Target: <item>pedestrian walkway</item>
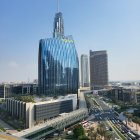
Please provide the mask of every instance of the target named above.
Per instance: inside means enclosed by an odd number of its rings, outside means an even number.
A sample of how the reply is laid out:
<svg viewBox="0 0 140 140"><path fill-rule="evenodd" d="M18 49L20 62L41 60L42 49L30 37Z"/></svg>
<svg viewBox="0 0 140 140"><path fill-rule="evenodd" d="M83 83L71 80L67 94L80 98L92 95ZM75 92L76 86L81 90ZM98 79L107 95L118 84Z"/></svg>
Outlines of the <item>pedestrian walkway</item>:
<svg viewBox="0 0 140 140"><path fill-rule="evenodd" d="M128 122L127 120L127 126L133 131L139 134L140 136L140 126L137 124L133 122ZM124 124L126 124L126 121L123 121Z"/></svg>

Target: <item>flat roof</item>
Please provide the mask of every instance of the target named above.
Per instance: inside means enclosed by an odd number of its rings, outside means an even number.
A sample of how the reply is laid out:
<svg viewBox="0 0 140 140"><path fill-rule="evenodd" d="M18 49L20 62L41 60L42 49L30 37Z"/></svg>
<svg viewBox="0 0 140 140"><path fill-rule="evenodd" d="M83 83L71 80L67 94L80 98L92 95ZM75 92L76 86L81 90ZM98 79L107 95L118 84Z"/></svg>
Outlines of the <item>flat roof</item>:
<svg viewBox="0 0 140 140"><path fill-rule="evenodd" d="M34 104L36 105L50 103L57 102L61 101L70 100L77 97L77 94L68 94L70 95L63 96L59 96L57 99L45 97L43 98L35 97L35 103Z"/></svg>

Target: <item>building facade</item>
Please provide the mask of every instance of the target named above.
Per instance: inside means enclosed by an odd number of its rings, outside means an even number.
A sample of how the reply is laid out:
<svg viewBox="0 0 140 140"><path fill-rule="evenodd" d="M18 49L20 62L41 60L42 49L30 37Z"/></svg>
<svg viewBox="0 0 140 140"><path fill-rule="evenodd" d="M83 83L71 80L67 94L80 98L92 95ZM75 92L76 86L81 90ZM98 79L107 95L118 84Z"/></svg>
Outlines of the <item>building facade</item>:
<svg viewBox="0 0 140 140"><path fill-rule="evenodd" d="M58 99L46 101L41 101L33 103L31 102L25 102L17 100L16 100L13 98L7 98L6 101L6 107L7 113L8 111L10 115L18 119L22 119L23 120L25 125L24 127L26 128L30 128L40 123L44 123L47 120L57 116L62 113L68 113L72 111L77 109L77 94L72 94L74 95L69 95L62 97L61 97Z"/></svg>
<svg viewBox="0 0 140 140"><path fill-rule="evenodd" d="M73 94L78 93L79 81L79 64L77 52L75 46L74 41L71 36L64 36L64 28L62 14L61 12L57 12L54 21L54 27L53 38L43 39L40 40L39 45L38 66L38 76L39 94L44 94L51 97L56 96L62 95Z"/></svg>
<svg viewBox="0 0 140 140"><path fill-rule="evenodd" d="M99 92L97 92L101 95L111 99L112 101L116 101L117 103L117 101L121 101L125 103L130 103L130 104L132 103L136 104L140 104L140 87L138 86L139 87L135 86L112 86L112 88L107 90L108 91L103 90Z"/></svg>
<svg viewBox="0 0 140 140"><path fill-rule="evenodd" d="M81 56L81 86L84 87L88 87L89 85L89 70L88 57L88 56L84 54L82 55Z"/></svg>
<svg viewBox="0 0 140 140"><path fill-rule="evenodd" d="M12 90L12 94L27 94L31 95L39 93L38 92L38 84L30 84L26 83L28 84L19 84L13 85L11 86Z"/></svg>
<svg viewBox="0 0 140 140"><path fill-rule="evenodd" d="M12 96L12 90L10 85L4 84L2 85L0 85L0 98L4 99Z"/></svg>
<svg viewBox="0 0 140 140"><path fill-rule="evenodd" d="M105 51L91 51L90 49L90 85L91 89L99 89L104 88L105 85L108 85L108 59L107 52Z"/></svg>

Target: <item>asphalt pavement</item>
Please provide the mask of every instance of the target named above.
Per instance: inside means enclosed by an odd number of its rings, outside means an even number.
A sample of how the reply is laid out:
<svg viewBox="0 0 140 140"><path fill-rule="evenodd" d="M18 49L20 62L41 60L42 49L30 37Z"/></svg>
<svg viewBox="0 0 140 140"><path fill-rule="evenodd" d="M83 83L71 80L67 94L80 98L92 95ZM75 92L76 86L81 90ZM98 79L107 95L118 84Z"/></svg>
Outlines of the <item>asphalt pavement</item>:
<svg viewBox="0 0 140 140"><path fill-rule="evenodd" d="M98 110L93 108L92 110L94 111L91 113L95 114L96 117L95 120L100 122L102 121L105 125L106 126L108 127L115 126L113 127L112 127L115 132L116 130L113 128L115 127L121 134L126 140L140 140L140 135L139 135L135 133L131 130L120 120L119 121L118 115L117 117L113 109L108 106L102 99L100 96L94 95L94 98L99 105L101 107ZM123 139L119 137L121 136L116 132L113 135L114 139Z"/></svg>

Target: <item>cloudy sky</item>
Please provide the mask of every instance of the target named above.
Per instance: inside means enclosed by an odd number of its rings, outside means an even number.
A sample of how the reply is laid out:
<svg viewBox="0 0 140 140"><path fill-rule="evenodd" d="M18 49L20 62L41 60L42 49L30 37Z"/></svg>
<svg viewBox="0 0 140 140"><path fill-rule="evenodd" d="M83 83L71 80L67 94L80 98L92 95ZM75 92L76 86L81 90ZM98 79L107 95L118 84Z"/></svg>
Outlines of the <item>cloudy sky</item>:
<svg viewBox="0 0 140 140"><path fill-rule="evenodd" d="M140 35L140 0L60 0L60 9L63 13L65 28L65 35L73 35L75 43L79 56L84 53L85 54L89 54L89 50L107 50L108 54L109 66L109 80L140 80ZM44 38L52 37L54 16L56 12L56 0L0 0L0 82L5 81L26 81L30 80L37 79L38 75L38 49L39 39Z"/></svg>

